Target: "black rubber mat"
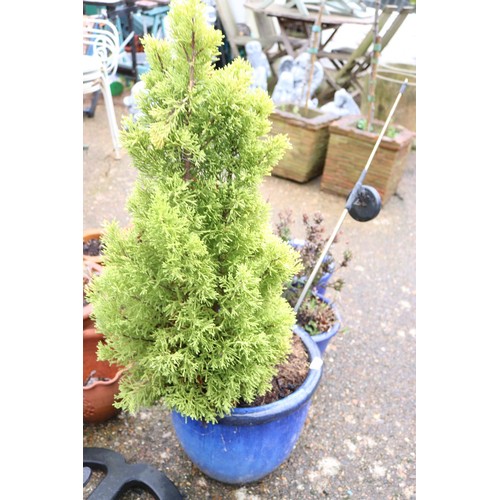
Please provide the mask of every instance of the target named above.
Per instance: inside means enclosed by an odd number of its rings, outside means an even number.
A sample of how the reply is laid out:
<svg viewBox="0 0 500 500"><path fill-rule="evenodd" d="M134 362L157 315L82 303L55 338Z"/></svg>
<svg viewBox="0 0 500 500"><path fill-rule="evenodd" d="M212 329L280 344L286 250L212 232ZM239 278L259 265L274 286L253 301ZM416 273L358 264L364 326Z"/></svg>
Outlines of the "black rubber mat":
<svg viewBox="0 0 500 500"><path fill-rule="evenodd" d="M88 483L91 474L88 469L104 471L106 475L89 496L87 500L119 500L121 495L131 488L138 488L150 492L159 500L181 500L182 498L178 490L172 482L165 474L148 464L140 463L129 465L121 454L106 448L83 447L83 480L84 486Z"/></svg>

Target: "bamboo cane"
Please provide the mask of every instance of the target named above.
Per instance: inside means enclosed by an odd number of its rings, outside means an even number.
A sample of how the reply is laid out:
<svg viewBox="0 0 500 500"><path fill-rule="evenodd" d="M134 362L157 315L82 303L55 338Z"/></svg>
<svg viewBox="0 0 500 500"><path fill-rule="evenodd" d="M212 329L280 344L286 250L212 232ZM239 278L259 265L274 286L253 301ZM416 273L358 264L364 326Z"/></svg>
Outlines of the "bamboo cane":
<svg viewBox="0 0 500 500"><path fill-rule="evenodd" d="M374 119L375 111L375 98L376 76L381 47L381 38L379 34L379 17L378 17L380 6L380 0L377 0L375 7L375 12L373 28L373 49L371 63L371 72L367 97L369 105L369 107L366 130L369 132L371 128L371 125Z"/></svg>
<svg viewBox="0 0 500 500"><path fill-rule="evenodd" d="M322 17L325 4L325 0L322 0L320 6L317 18L312 28L312 37L311 46L309 50L311 55L310 64L311 64L310 68L309 77L307 85L305 108L306 113L307 113L311 91L314 69L314 65L316 61L320 43L321 39L321 33Z"/></svg>

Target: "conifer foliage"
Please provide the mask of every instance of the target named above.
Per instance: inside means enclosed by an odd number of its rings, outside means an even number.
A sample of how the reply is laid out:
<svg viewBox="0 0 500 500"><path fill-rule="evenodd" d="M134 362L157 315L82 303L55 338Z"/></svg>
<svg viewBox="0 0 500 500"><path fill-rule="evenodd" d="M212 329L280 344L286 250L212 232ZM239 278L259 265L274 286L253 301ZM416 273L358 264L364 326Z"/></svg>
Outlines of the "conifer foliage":
<svg viewBox="0 0 500 500"><path fill-rule="evenodd" d="M147 90L140 99L141 116L134 122L131 117L123 122L122 141L139 173L127 206L132 224L123 229L114 221L106 224L103 240L104 271L92 284L89 294L98 331L103 333L107 342L99 347L99 358L128 367L121 383L117 406L132 412L159 402L193 419L214 422L244 400L248 404L268 390L277 365L285 360L290 350L295 313L282 296L284 284L299 270L296 254L271 231L269 208L258 189L261 182L281 158L289 144L285 136L269 136L272 101L262 89L250 89L253 71L247 61L238 59L218 70L214 66L223 35L206 23L204 4L199 0L174 0L169 14L171 31L168 41L146 37L143 42L151 70L143 76Z"/></svg>

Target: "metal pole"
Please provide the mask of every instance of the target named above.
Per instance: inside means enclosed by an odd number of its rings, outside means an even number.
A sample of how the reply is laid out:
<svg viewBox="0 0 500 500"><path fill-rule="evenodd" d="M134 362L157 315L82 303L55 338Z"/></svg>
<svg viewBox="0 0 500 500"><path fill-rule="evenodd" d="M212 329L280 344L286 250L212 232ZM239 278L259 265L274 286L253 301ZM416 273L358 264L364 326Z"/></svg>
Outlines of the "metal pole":
<svg viewBox="0 0 500 500"><path fill-rule="evenodd" d="M345 207L333 231L305 285L303 290L294 308L294 312L298 312L315 277L326 255L339 231L341 226L347 215L349 210L357 197L363 181L366 175L384 135L392 118L398 104L407 86L408 80L407 77L401 86L396 99L384 124L369 158L359 178L349 196L346 202Z"/></svg>

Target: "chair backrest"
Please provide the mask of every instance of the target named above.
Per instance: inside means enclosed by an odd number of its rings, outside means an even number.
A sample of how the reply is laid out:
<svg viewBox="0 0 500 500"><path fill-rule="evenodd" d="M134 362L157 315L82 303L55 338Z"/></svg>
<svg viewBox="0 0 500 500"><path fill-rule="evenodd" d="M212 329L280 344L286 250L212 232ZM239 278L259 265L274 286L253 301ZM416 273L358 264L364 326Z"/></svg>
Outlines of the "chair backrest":
<svg viewBox="0 0 500 500"><path fill-rule="evenodd" d="M83 53L86 55L97 56L100 58L102 65L101 69L106 72L108 76L112 76L117 72L120 48L118 31L115 25L107 19L102 18L98 16L83 16Z"/></svg>
<svg viewBox="0 0 500 500"><path fill-rule="evenodd" d="M276 42L277 32L273 20L264 14L253 11L249 13L245 10L243 0L215 0L217 12L217 15L223 26L229 45L231 49L233 58L237 57L239 53L239 47L243 47L248 42L254 40L259 40L264 50L272 47ZM238 17L246 17L247 13L251 16L258 32L251 35L242 35L238 34L238 28L237 24L243 20Z"/></svg>
<svg viewBox="0 0 500 500"><path fill-rule="evenodd" d="M409 14L415 12L415 8L411 6L398 9L396 5L386 5L383 9L379 18L378 23L379 32L382 32L382 28L390 21L387 29L382 37L381 42L380 53L384 49L393 37ZM360 44L350 55L345 63L336 74L336 79L341 80L344 75L348 75L357 65L357 72L364 71L370 66L372 54L369 50L373 43L373 33L370 29Z"/></svg>

